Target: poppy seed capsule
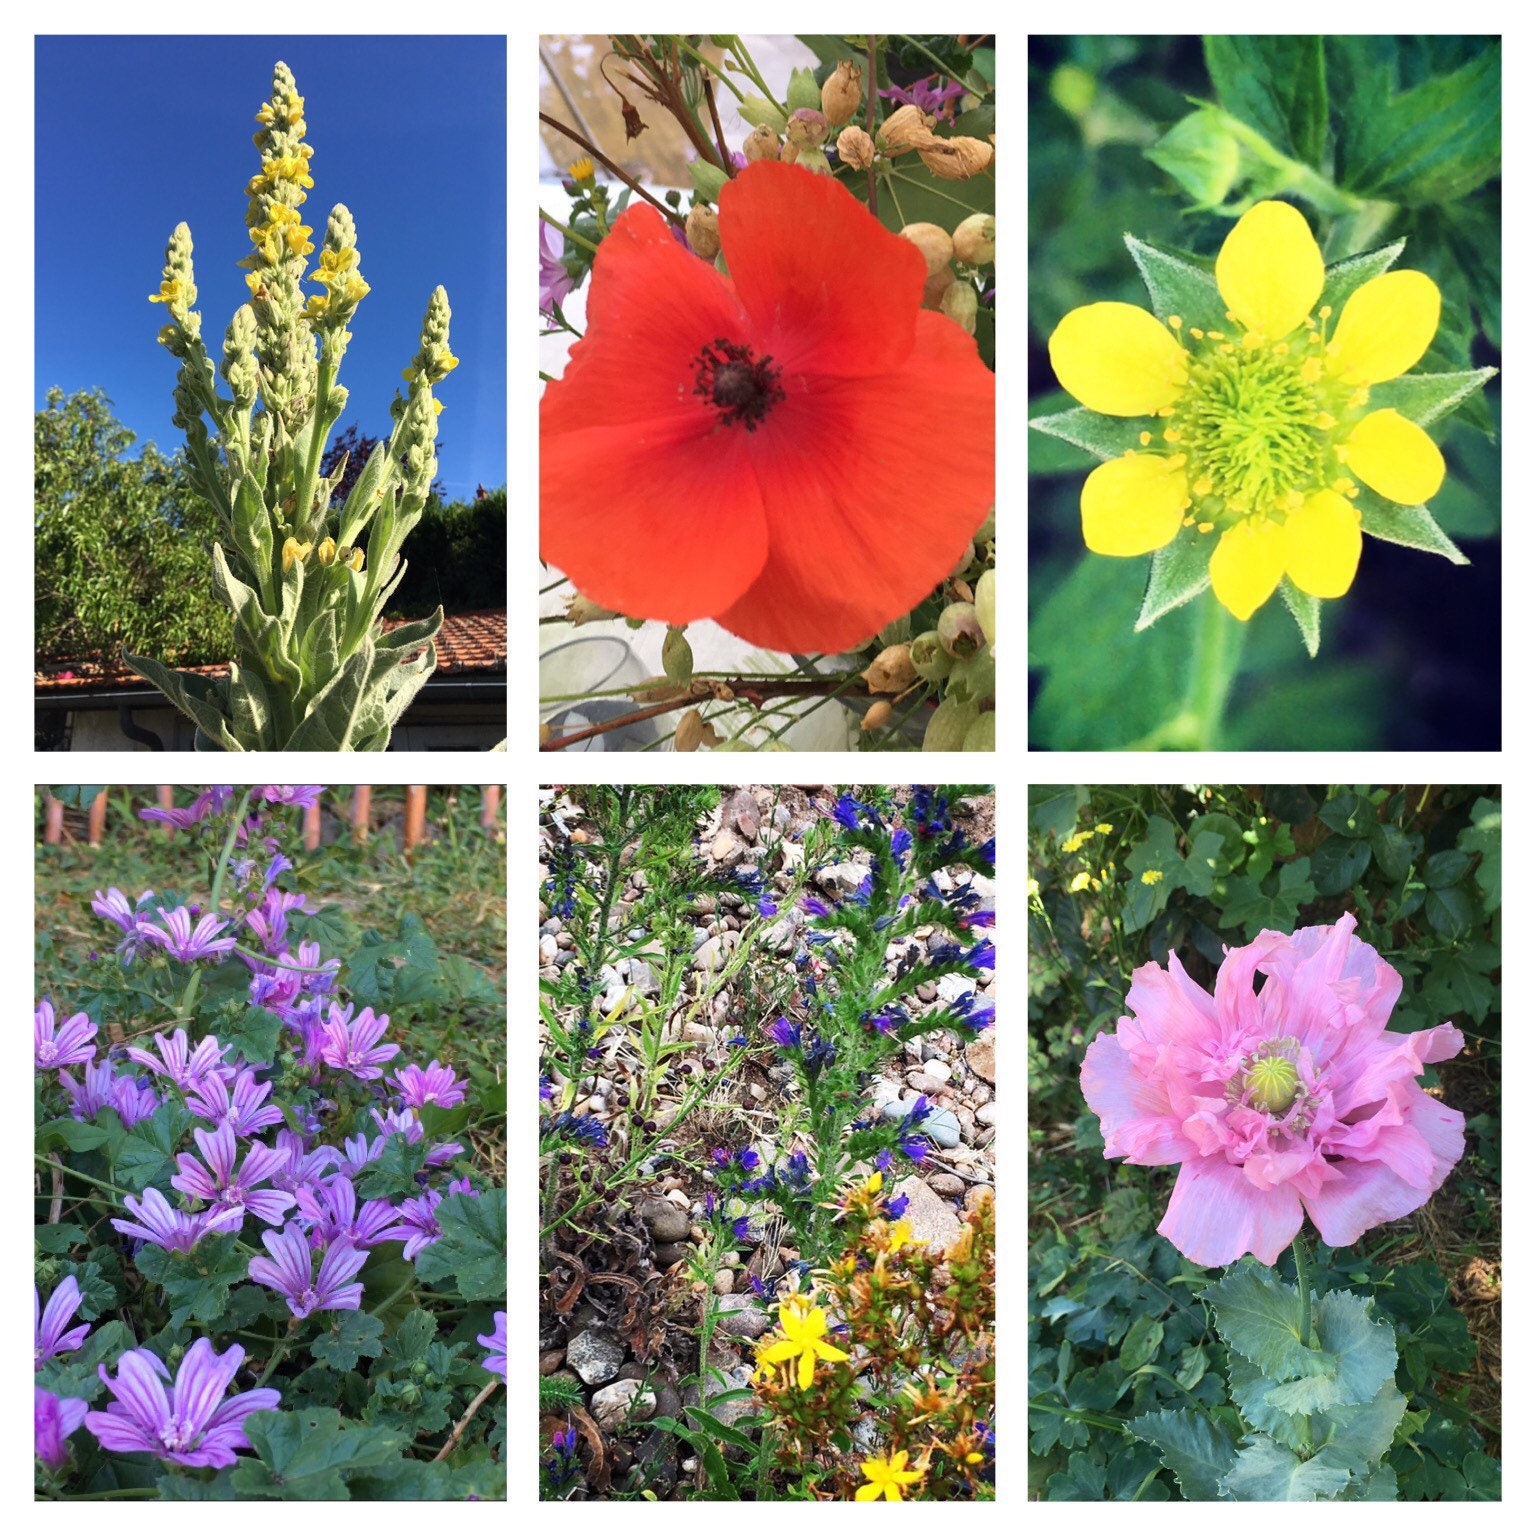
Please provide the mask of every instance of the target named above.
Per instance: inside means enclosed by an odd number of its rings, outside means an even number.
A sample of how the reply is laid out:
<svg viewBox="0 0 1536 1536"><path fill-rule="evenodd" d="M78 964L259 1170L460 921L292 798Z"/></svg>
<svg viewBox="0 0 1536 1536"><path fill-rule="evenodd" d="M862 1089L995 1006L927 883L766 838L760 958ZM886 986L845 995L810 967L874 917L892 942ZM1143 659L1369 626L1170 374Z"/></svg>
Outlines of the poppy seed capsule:
<svg viewBox="0 0 1536 1536"><path fill-rule="evenodd" d="M924 258L928 274L932 277L946 270L954 255L954 246L951 236L937 224L924 222L906 224L899 232L902 237L918 248Z"/></svg>
<svg viewBox="0 0 1536 1536"><path fill-rule="evenodd" d="M694 662L691 646L681 629L669 628L664 640L662 650L662 662L665 675L673 682L681 685L689 683L692 678Z"/></svg>
<svg viewBox="0 0 1536 1536"><path fill-rule="evenodd" d="M742 119L758 128L763 128L776 135L782 132L787 123L787 116L783 108L761 96L747 95L737 108L738 114Z"/></svg>
<svg viewBox="0 0 1536 1536"><path fill-rule="evenodd" d="M968 732L979 717L979 708L973 703L963 702L947 697L939 705L930 718L924 734L923 751L963 751Z"/></svg>
<svg viewBox="0 0 1536 1536"><path fill-rule="evenodd" d="M713 260L721 248L718 216L714 210L703 204L697 204L689 211L686 222L686 233L688 241L695 254L707 260Z"/></svg>
<svg viewBox="0 0 1536 1536"><path fill-rule="evenodd" d="M939 644L952 656L963 658L972 654L986 641L973 603L953 603L944 609L938 620L937 633Z"/></svg>
<svg viewBox="0 0 1536 1536"><path fill-rule="evenodd" d="M995 215L977 213L969 216L954 230L953 240L955 257L965 265L978 266L989 264L995 260Z"/></svg>
<svg viewBox="0 0 1536 1536"><path fill-rule="evenodd" d="M862 98L862 70L847 60L840 60L834 72L822 85L820 98L821 110L831 125L845 124L855 113Z"/></svg>
<svg viewBox="0 0 1536 1536"><path fill-rule="evenodd" d="M759 124L743 142L742 152L748 163L754 163L764 160L778 160L780 151L779 138L772 128L764 124Z"/></svg>
<svg viewBox="0 0 1536 1536"><path fill-rule="evenodd" d="M945 295L955 282L954 273L946 267L931 275L925 281L920 303L921 308L935 312L940 311Z"/></svg>
<svg viewBox="0 0 1536 1536"><path fill-rule="evenodd" d="M995 646L996 631L995 584L995 569L987 569L981 576L976 585L975 604L979 623L988 645Z"/></svg>
<svg viewBox="0 0 1536 1536"><path fill-rule="evenodd" d="M869 168L873 162L875 151L874 142L864 130L856 126L850 126L843 129L836 141L839 158L852 169L860 170Z"/></svg>
<svg viewBox="0 0 1536 1536"><path fill-rule="evenodd" d="M609 620L619 617L617 613L598 604L591 599L578 593L569 602L565 617L573 627L578 627L584 623Z"/></svg>
<svg viewBox="0 0 1536 1536"><path fill-rule="evenodd" d="M872 704L861 719L861 731L870 732L882 729L888 725L893 717L893 707L889 700L881 699Z"/></svg>
<svg viewBox="0 0 1536 1536"><path fill-rule="evenodd" d="M933 137L928 143L917 145L919 156L927 169L940 179L966 180L984 171L992 164L994 153L992 145L986 141L967 137L944 139Z"/></svg>

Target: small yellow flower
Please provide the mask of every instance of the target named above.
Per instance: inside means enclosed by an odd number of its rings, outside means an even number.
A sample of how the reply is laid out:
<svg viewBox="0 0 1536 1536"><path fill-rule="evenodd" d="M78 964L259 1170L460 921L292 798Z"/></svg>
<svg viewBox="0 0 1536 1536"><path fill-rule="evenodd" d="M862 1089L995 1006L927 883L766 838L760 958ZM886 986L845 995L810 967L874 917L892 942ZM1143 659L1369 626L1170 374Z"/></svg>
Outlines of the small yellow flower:
<svg viewBox="0 0 1536 1536"><path fill-rule="evenodd" d="M910 1221L903 1218L888 1230L884 1251L887 1254L895 1254L912 1239L912 1229Z"/></svg>
<svg viewBox="0 0 1536 1536"><path fill-rule="evenodd" d="M875 1501L884 1498L888 1501L903 1501L902 1488L922 1481L923 1473L917 1470L906 1471L908 1452L899 1451L886 1458L861 1462L861 1471L868 1481L855 1492L855 1500L860 1502Z"/></svg>
<svg viewBox="0 0 1536 1536"><path fill-rule="evenodd" d="M1423 272L1393 269L1366 280L1350 293L1330 332L1331 306L1319 304L1327 280L1322 255L1305 217L1292 205L1268 199L1252 206L1229 232L1215 263L1215 281L1230 329L1211 330L1120 302L1086 304L1068 313L1048 340L1052 364L1063 387L1092 412L1114 417L1150 418L1135 447L1091 471L1081 492L1082 535L1091 552L1134 557L1169 545L1186 528L1215 535L1208 562L1215 597L1237 618L1246 620L1287 580L1311 598L1340 598L1353 582L1363 548L1359 482L1388 502L1415 507L1437 494L1445 475L1444 459L1425 429L1394 408L1367 410L1371 387L1397 379L1420 361L1440 327L1441 295Z"/></svg>
<svg viewBox="0 0 1536 1536"><path fill-rule="evenodd" d="M336 557L337 547L334 538L328 536L320 544L315 552L320 564L327 567L334 563Z"/></svg>
<svg viewBox="0 0 1536 1536"><path fill-rule="evenodd" d="M568 167L570 178L579 184L584 186L590 184L595 176L595 168L592 159L586 155L572 162Z"/></svg>
<svg viewBox="0 0 1536 1536"><path fill-rule="evenodd" d="M1156 869L1148 869L1140 875L1141 883L1148 886L1154 886L1163 880L1164 876L1163 871Z"/></svg>
<svg viewBox="0 0 1536 1536"><path fill-rule="evenodd" d="M1082 891L1090 885L1091 875L1086 871L1082 871L1074 876L1069 886L1069 892L1074 893Z"/></svg>
<svg viewBox="0 0 1536 1536"><path fill-rule="evenodd" d="M847 1352L827 1343L827 1319L823 1309L816 1307L807 1310L785 1304L780 1306L779 1325L784 1337L771 1343L759 1355L760 1360L770 1364L798 1358L797 1382L802 1391L809 1390L813 1382L817 1358L833 1361L844 1361L849 1358Z"/></svg>
<svg viewBox="0 0 1536 1536"><path fill-rule="evenodd" d="M302 562L312 551L312 544L307 542L301 544L296 538L290 536L285 542L282 549L282 567L285 574L290 570L295 562Z"/></svg>
<svg viewBox="0 0 1536 1536"><path fill-rule="evenodd" d="M183 293L183 283L178 279L164 279L158 294L149 295L149 303L164 303L168 305L180 303Z"/></svg>
<svg viewBox="0 0 1536 1536"><path fill-rule="evenodd" d="M1094 829L1098 834L1105 835L1112 833L1114 829L1111 823L1098 823Z"/></svg>
<svg viewBox="0 0 1536 1536"><path fill-rule="evenodd" d="M1092 833L1085 831L1073 835L1063 842L1062 851L1067 854L1075 853L1080 849L1091 839Z"/></svg>
<svg viewBox="0 0 1536 1536"><path fill-rule="evenodd" d="M347 563L353 572L362 572L365 561L364 551L360 548L356 548Z"/></svg>

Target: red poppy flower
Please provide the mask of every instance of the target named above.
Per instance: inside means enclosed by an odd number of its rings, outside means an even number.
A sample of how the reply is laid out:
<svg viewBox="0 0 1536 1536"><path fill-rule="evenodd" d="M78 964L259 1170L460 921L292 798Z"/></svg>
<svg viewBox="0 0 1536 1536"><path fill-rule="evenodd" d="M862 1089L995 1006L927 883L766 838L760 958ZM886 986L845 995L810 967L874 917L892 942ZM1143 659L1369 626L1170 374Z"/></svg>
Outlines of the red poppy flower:
<svg viewBox="0 0 1536 1536"><path fill-rule="evenodd" d="M777 650L835 652L859 645L921 601L952 569L993 503L994 382L970 338L955 322L919 308L926 267L916 247L887 231L841 184L797 167L767 162L749 166L721 191L720 234L730 279L680 245L656 211L641 205L625 212L601 246L594 265L585 338L574 345L564 377L546 388L541 411L541 553L593 601L628 615L680 624L707 617L754 644Z"/></svg>

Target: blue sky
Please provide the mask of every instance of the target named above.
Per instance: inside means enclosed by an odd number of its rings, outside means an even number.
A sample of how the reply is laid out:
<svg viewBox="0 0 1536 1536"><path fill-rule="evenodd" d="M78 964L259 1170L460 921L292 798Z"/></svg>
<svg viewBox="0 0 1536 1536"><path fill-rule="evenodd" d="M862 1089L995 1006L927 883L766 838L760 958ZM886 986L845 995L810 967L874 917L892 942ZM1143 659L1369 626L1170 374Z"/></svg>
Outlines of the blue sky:
<svg viewBox="0 0 1536 1536"><path fill-rule="evenodd" d="M453 499L506 483L506 49L504 37L355 37L40 37L36 44L36 406L50 386L104 389L124 424L170 453L182 439L171 423L175 362L154 339L164 313L146 300L159 286L166 240L181 219L191 228L203 331L215 356L230 316L247 295L239 262L250 249L244 223L246 182L259 168L253 115L269 94L274 61L287 62L303 96L314 186L303 211L319 233L333 204L346 203L356 219L362 270L373 289L359 308L340 378L352 396L337 431L355 421L371 436L389 431L388 405L418 341L420 321L433 286L445 286L452 308L451 342L461 365L441 387L440 475Z"/></svg>

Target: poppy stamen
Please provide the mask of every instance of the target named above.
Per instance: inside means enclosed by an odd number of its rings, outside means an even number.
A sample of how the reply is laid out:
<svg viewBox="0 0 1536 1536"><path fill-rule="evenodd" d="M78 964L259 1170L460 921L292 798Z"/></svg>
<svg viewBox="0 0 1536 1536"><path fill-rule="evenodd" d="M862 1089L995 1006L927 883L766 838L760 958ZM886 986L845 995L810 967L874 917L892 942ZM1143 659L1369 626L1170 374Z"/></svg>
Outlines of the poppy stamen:
<svg viewBox="0 0 1536 1536"><path fill-rule="evenodd" d="M732 344L721 337L701 349L697 360L695 394L703 397L720 412L722 423L727 426L740 422L748 432L755 431L773 406L787 397L778 382L780 376L771 356L755 359L750 346Z"/></svg>

